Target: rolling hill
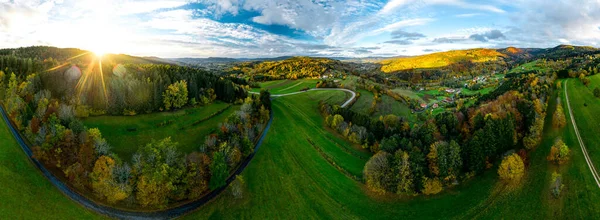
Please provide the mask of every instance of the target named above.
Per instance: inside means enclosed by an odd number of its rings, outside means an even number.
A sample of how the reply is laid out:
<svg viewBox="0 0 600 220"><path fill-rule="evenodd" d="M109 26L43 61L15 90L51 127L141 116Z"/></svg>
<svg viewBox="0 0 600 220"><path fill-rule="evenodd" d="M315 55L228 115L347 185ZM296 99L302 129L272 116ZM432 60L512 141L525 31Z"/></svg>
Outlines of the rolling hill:
<svg viewBox="0 0 600 220"><path fill-rule="evenodd" d="M508 56L493 49L471 49L469 50L455 50L444 52L435 53L419 56L399 58L385 60L380 62L382 66L381 70L386 73L389 73L397 71L412 69L437 68L446 66L463 61L482 62L495 61Z"/></svg>

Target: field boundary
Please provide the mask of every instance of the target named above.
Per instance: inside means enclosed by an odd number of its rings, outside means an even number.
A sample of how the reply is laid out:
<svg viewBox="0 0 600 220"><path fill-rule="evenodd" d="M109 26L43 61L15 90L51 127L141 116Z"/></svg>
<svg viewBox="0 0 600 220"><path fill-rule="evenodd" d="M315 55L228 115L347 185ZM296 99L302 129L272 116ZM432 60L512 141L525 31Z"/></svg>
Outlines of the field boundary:
<svg viewBox="0 0 600 220"><path fill-rule="evenodd" d="M573 127L580 146L584 155L587 164L598 187L600 188L600 177L597 172L594 166L592 161L589 157L587 150L583 141L581 137L571 108L567 89L569 80L565 80L564 86L566 101L570 116Z"/></svg>
<svg viewBox="0 0 600 220"><path fill-rule="evenodd" d="M336 164L334 160L312 141L313 140L307 137L306 139L309 143L325 160L331 165L339 171L348 177L358 182L363 182L361 178L358 177L351 174L350 172Z"/></svg>
<svg viewBox="0 0 600 220"><path fill-rule="evenodd" d="M191 124L189 127L192 127L197 125L201 123L209 120L221 114L230 108L231 108L232 105L230 104L225 107L225 108L218 110L220 111L215 112L212 114ZM183 130L184 127L183 126L181 130Z"/></svg>

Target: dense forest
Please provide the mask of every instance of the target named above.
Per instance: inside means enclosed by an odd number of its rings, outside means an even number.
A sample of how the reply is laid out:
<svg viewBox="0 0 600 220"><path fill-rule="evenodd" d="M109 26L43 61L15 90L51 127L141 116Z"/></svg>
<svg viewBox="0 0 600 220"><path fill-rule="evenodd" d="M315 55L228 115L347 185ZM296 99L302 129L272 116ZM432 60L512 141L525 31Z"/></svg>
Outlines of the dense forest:
<svg viewBox="0 0 600 220"><path fill-rule="evenodd" d="M163 208L172 203L198 198L209 191L223 186L230 175L253 151L255 143L270 117L270 94L266 91L250 96L246 93L247 82L241 79L218 76L193 68L160 64L153 64L104 62L91 58L89 65L78 66L83 61L67 58L84 51L41 47L32 47L13 50L3 50L4 55L0 57L0 93L3 100L3 105L13 124L27 139L36 159L40 161L56 175L74 188L98 200L111 204L118 203L126 207ZM111 146L103 137L99 129L85 127L79 118L95 114L121 114L130 115L160 111L166 111L194 105L208 105L216 99L226 102L237 102L241 108L220 124L215 133L207 136L204 143L198 143L196 152L186 155L177 151L177 139L150 140L145 146L135 146L139 151L131 158L122 158L111 152Z"/></svg>
<svg viewBox="0 0 600 220"><path fill-rule="evenodd" d="M292 57L292 58L279 61L251 62L246 62L234 67L229 70L229 74L244 74L252 81L264 81L282 79L317 78L319 78L324 75L331 75L346 74L346 72L350 71L346 65L339 61L325 58L299 57Z"/></svg>

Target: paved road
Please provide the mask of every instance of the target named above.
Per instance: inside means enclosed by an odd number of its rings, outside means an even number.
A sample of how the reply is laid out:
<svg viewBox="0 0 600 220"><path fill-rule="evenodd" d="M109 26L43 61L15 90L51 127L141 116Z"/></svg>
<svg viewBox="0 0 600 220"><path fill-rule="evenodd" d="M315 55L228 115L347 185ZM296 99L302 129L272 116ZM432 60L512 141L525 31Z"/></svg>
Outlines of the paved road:
<svg viewBox="0 0 600 220"><path fill-rule="evenodd" d="M567 88L568 86L568 81L570 80L565 80L565 86L564 84L566 101L571 120L580 146L584 155L587 164L595 180L598 187L600 188L600 176L599 176L593 163L588 154L587 150L583 141L581 137L570 105Z"/></svg>
<svg viewBox="0 0 600 220"><path fill-rule="evenodd" d="M276 94L278 95L271 94L271 97L278 97L294 95L304 93L310 91L317 91L322 90L320 91L327 90L332 90L343 91L348 92L352 94L352 97L349 99L344 103L340 106L343 108L347 107L356 97L356 92L355 92L351 90L340 88L313 88L315 89L310 89L305 91L301 91L283 94ZM250 92L249 93L254 94L258 94L260 93L254 92Z"/></svg>

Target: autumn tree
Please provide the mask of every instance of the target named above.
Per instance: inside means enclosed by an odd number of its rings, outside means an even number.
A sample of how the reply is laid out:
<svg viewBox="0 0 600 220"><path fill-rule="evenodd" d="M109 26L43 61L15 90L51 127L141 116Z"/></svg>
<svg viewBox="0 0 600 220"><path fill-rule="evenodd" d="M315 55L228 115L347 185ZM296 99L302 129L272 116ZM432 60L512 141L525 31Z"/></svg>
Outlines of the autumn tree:
<svg viewBox="0 0 600 220"><path fill-rule="evenodd" d="M395 159L397 162L397 172L396 176L397 182L397 194L410 194L414 193L413 186L413 177L411 172L410 161L410 157L408 153L400 150L395 153Z"/></svg>
<svg viewBox="0 0 600 220"><path fill-rule="evenodd" d="M560 99L558 99L558 103L557 104L556 109L553 116L553 126L556 128L561 128L565 126L566 124L566 120L564 110L560 102Z"/></svg>
<svg viewBox="0 0 600 220"><path fill-rule="evenodd" d="M547 158L548 160L557 164L561 164L567 161L568 159L569 153L570 151L568 147L562 140L563 139L557 139L554 144L551 148L550 154Z"/></svg>
<svg viewBox="0 0 600 220"><path fill-rule="evenodd" d="M187 84L185 80L180 81L172 84L168 86L163 95L163 102L166 109L166 110L170 110L172 108L180 108L184 106L188 101L188 93Z"/></svg>
<svg viewBox="0 0 600 220"><path fill-rule="evenodd" d="M428 195L434 195L442 191L443 190L442 185L442 183L436 178L431 179L426 177L424 177L423 180L423 194Z"/></svg>
<svg viewBox="0 0 600 220"><path fill-rule="evenodd" d="M185 181L189 187L189 194L188 198L192 199L200 197L204 191L208 190L208 180L210 176L209 167L210 163L211 163L210 159L206 154L197 152L193 152L188 155L186 159L186 163L188 167L188 171L185 177Z"/></svg>
<svg viewBox="0 0 600 220"><path fill-rule="evenodd" d="M383 193L388 189L389 185L388 174L390 170L390 165L388 159L390 156L390 154L384 151L380 151L369 159L369 160L365 165L363 172L367 187L372 190L379 193Z"/></svg>
<svg viewBox="0 0 600 220"><path fill-rule="evenodd" d="M600 98L600 87L596 87L593 92L593 93L596 98Z"/></svg>
<svg viewBox="0 0 600 220"><path fill-rule="evenodd" d="M509 183L515 183L520 181L524 174L524 165L523 161L520 156L515 153L514 153L505 157L501 163L499 169L498 168L498 173L501 179Z"/></svg>
<svg viewBox="0 0 600 220"><path fill-rule="evenodd" d="M115 161L111 157L105 156L100 156L97 160L94 166L93 171L91 174L92 182L92 187L94 191L100 196L104 198L109 203L113 204L124 199L128 197L131 189L127 187L119 187L113 178L113 170L115 166Z"/></svg>

